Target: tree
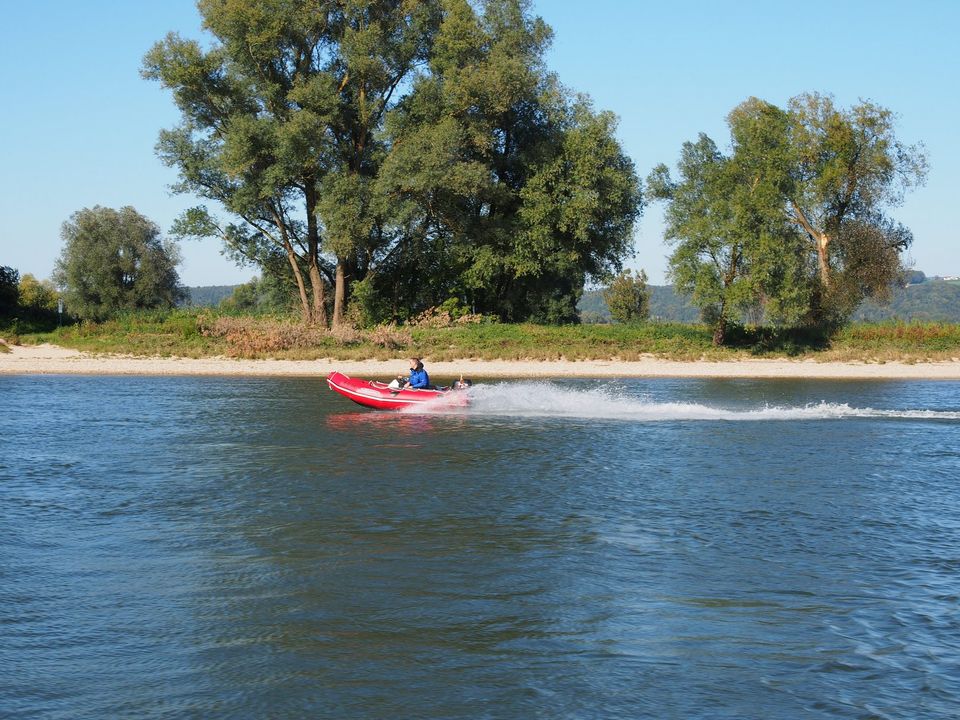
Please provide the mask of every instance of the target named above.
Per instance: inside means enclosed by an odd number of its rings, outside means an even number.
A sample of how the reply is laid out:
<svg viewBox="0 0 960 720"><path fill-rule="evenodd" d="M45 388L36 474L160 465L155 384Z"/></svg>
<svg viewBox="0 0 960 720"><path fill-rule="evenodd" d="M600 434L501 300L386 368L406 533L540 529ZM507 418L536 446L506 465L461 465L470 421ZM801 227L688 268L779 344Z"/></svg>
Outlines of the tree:
<svg viewBox="0 0 960 720"><path fill-rule="evenodd" d="M28 273L21 278L19 284L20 307L33 316L51 315L57 311L59 295L54 284L49 280L39 280L33 275Z"/></svg>
<svg viewBox="0 0 960 720"><path fill-rule="evenodd" d="M635 274L628 270L620 273L603 293L603 297L607 304L611 317L614 321L627 324L642 322L648 318L650 307L650 295L647 285L647 277L645 272L641 270Z"/></svg>
<svg viewBox="0 0 960 720"><path fill-rule="evenodd" d="M120 311L150 308L169 308L186 297L176 270L180 255L175 245L161 239L159 227L130 206L117 210L97 206L76 212L62 225L61 235L65 244L54 273L54 281L64 289L64 298L71 312L84 319L105 320Z"/></svg>
<svg viewBox="0 0 960 720"><path fill-rule="evenodd" d="M774 278L786 276L783 266L788 257L769 250L782 241L776 223L766 222L771 198L767 187L753 181L757 170L746 156L724 156L708 136L701 134L697 142L684 144L678 166L680 179L672 181L665 166L658 166L648 179L648 192L651 197L670 201L666 213L666 237L675 247L669 261L669 273L678 291L690 295L705 321L713 325L714 344L724 344L730 321L735 321L765 293L768 299L776 297Z"/></svg>
<svg viewBox="0 0 960 720"><path fill-rule="evenodd" d="M289 311L291 303L295 297L289 286L289 276L284 277L266 273L261 277L253 279L247 283L237 286L231 295L223 299L218 306L220 310L229 312L252 313L281 313Z"/></svg>
<svg viewBox="0 0 960 720"><path fill-rule="evenodd" d="M326 282L334 285L334 324L342 319L350 281L362 278L368 257L385 238L370 208L369 185L385 150L379 136L385 116L417 65L424 61L440 14L438 0L349 0L345 2L199 0L198 7L216 42L206 53L198 43L170 34L145 56L143 74L171 89L184 121L179 128L161 133L158 150L166 163L179 169L182 182L176 188L218 202L241 223L222 226L203 207L187 212L175 229L184 236L220 236L233 256L261 265L284 257L297 286L305 320L326 324ZM325 249L336 257L332 269L320 254Z"/></svg>
<svg viewBox="0 0 960 720"><path fill-rule="evenodd" d="M380 192L394 210L393 222L406 228L403 250L385 261L381 279L398 304L414 307L456 296L477 311L507 320L531 319L549 322L576 322L576 304L587 276L605 280L629 251L634 222L641 212L642 198L633 166L615 139L616 120L611 113L594 113L587 98L571 96L544 67L543 57L553 34L540 18L529 18L526 2L490 0L476 7L465 0L448 0L428 72L419 77L413 91L387 124L394 145L379 179ZM411 274L429 278L424 283L409 283Z"/></svg>
<svg viewBox="0 0 960 720"><path fill-rule="evenodd" d="M753 97L730 112L731 153L724 156L704 134L697 143L684 143L676 182L664 165L655 168L648 181L650 197L667 201L667 237L677 246L671 257L671 273L679 290L691 293L707 319L714 323L714 342L723 343L728 322L748 312L779 325L828 327L845 320L865 297L883 297L902 276L900 254L912 241L909 231L883 215L886 208L898 205L906 189L923 181L926 163L922 149L905 146L894 137L891 112L865 102L846 112L837 111L828 97L806 94L793 99L786 111Z"/></svg>
<svg viewBox="0 0 960 720"><path fill-rule="evenodd" d="M19 305L19 272L13 268L6 266L0 266L0 317L13 317L17 312Z"/></svg>
<svg viewBox="0 0 960 720"><path fill-rule="evenodd" d="M801 95L789 101L790 141L794 154L789 171L786 198L788 219L805 234L816 256L818 273L817 304L812 310L816 322L845 317L866 297L885 297L903 269L899 256L913 242L910 231L885 216L886 209L901 205L906 191L924 183L928 164L922 145L907 146L896 138L893 112L869 102L861 102L845 112L835 107L832 97L813 93Z"/></svg>

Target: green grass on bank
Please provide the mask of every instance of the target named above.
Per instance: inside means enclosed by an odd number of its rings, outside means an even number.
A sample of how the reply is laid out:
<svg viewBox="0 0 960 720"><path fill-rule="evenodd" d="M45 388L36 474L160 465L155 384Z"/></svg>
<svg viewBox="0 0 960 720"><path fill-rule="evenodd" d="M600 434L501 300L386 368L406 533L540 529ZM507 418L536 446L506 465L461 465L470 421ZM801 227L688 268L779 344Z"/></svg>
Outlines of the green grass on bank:
<svg viewBox="0 0 960 720"><path fill-rule="evenodd" d="M830 353L838 358L891 360L900 359L907 361L947 360L960 358L960 324L952 323L892 323L852 324L839 331L833 339Z"/></svg>
<svg viewBox="0 0 960 720"><path fill-rule="evenodd" d="M19 327L14 341L26 344L50 343L95 353L151 356L272 358L293 359L388 359L416 354L434 362L469 358L491 360L633 360L649 356L677 360L723 360L788 357L828 361L905 362L937 361L960 357L960 325L947 323L894 323L850 325L829 338L765 328L740 328L731 333L732 346L719 348L712 346L710 329L702 325L658 323L635 325L586 325L552 326L488 323L432 327L389 326L365 330L342 328L335 330L306 327L295 319L272 317L230 317L196 309L130 314L101 324L85 323L43 332ZM0 326L0 338L11 335Z"/></svg>

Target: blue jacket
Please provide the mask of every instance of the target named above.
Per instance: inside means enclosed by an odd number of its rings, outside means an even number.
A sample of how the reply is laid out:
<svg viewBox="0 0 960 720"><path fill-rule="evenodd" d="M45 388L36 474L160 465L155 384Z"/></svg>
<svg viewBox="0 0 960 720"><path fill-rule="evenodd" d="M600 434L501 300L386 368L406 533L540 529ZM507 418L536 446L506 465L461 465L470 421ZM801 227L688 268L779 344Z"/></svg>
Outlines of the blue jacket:
<svg viewBox="0 0 960 720"><path fill-rule="evenodd" d="M424 369L410 371L411 373L409 379L409 386L413 388L426 388L430 385L428 374Z"/></svg>

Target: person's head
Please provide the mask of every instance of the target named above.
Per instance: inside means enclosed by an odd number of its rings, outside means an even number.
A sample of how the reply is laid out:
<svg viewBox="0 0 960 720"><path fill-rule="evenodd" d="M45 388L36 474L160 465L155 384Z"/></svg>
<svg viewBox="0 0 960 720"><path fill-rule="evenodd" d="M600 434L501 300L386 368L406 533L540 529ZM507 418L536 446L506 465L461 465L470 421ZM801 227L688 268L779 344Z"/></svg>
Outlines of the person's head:
<svg viewBox="0 0 960 720"><path fill-rule="evenodd" d="M417 371L422 369L423 365L420 358L411 358L409 362L410 362L410 371Z"/></svg>

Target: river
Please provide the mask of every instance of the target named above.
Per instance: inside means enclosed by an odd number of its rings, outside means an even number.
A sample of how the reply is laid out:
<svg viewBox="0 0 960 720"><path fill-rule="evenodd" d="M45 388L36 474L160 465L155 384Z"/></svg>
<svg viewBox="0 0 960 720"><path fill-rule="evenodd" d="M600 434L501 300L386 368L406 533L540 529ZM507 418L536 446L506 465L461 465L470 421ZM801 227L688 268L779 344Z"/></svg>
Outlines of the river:
<svg viewBox="0 0 960 720"><path fill-rule="evenodd" d="M389 414L361 409L329 391L321 378L173 378L4 376L0 382L0 716L7 718L176 718L955 718L960 711L960 383L653 379L477 382L470 408L435 414Z"/></svg>

